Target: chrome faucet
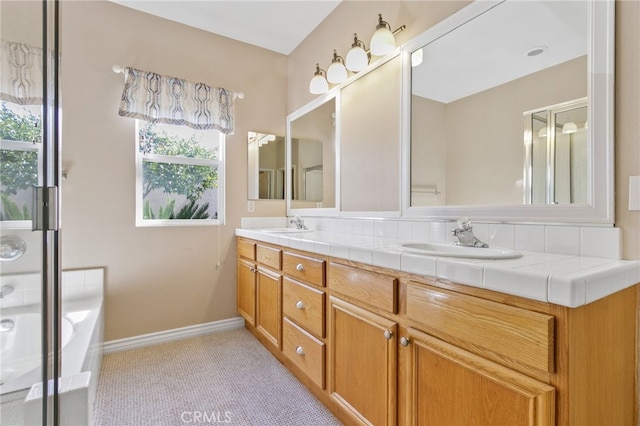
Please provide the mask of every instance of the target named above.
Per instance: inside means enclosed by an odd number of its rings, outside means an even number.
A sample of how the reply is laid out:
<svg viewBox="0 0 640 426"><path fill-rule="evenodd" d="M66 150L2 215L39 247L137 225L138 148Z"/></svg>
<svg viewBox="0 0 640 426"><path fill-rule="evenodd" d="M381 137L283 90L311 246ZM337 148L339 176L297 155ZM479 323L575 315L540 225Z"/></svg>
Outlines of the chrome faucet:
<svg viewBox="0 0 640 426"><path fill-rule="evenodd" d="M473 233L471 223L469 219L465 217L458 219L458 228L452 230L452 235L458 238L458 241L454 243L456 245L472 247L477 247L486 248L490 246L488 244L483 242L476 237Z"/></svg>
<svg viewBox="0 0 640 426"><path fill-rule="evenodd" d="M304 223L303 219L300 218L300 216L296 216L295 218L290 221L290 223L295 224L297 229L303 230L307 230L308 229Z"/></svg>

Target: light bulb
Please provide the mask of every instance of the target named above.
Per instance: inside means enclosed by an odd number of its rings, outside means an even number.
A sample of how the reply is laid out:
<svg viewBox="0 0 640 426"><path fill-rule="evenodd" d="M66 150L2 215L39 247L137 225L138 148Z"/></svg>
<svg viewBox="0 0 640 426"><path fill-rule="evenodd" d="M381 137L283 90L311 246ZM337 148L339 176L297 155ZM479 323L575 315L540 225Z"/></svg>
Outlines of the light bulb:
<svg viewBox="0 0 640 426"><path fill-rule="evenodd" d="M352 47L347 54L345 64L347 69L353 72L359 72L364 70L368 67L369 59L367 52L366 54L364 43L357 38L357 34L354 34L354 42L352 45Z"/></svg>
<svg viewBox="0 0 640 426"><path fill-rule="evenodd" d="M539 130L538 135L541 138L546 138L547 136L547 127L545 126Z"/></svg>
<svg viewBox="0 0 640 426"><path fill-rule="evenodd" d="M383 56L395 51L395 38L388 23L382 20L381 13L378 16L378 23L376 30L371 39L370 48L372 54L378 56Z"/></svg>
<svg viewBox="0 0 640 426"><path fill-rule="evenodd" d="M346 68L345 68L342 57L338 56L334 49L332 62L327 71L327 81L334 84L338 84L342 83L347 80L348 77Z"/></svg>
<svg viewBox="0 0 640 426"><path fill-rule="evenodd" d="M313 77L310 82L309 89L311 94L320 94L325 93L329 90L328 83L324 75L324 71L319 68L319 64L316 64L316 70Z"/></svg>
<svg viewBox="0 0 640 426"><path fill-rule="evenodd" d="M562 133L565 134L571 134L576 132L577 130L577 126L575 123L571 122L566 122L562 127Z"/></svg>

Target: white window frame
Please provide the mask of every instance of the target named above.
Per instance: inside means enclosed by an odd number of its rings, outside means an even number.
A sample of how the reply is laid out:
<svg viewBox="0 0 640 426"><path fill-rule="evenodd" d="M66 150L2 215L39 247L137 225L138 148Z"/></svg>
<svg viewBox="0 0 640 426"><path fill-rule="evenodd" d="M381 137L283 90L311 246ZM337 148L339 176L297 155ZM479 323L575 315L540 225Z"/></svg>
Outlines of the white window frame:
<svg viewBox="0 0 640 426"><path fill-rule="evenodd" d="M136 219L136 227L157 227L180 226L211 226L224 225L225 211L225 135L215 130L211 130L211 135L218 138L218 158L214 160L152 154L140 152L139 145L139 129L146 121L135 119L135 155L136 177L136 207L135 211ZM218 167L218 219L143 219L143 162L149 162L157 162L188 165Z"/></svg>
<svg viewBox="0 0 640 426"><path fill-rule="evenodd" d="M31 152L37 152L38 171L42 170L43 160L43 142L33 143L25 141L0 140L0 149L5 150ZM1 222L1 228L14 229L31 229L33 224L31 220L6 220ZM38 174L38 185L42 186L42 177L40 172ZM31 216L33 217L34 213L32 205Z"/></svg>

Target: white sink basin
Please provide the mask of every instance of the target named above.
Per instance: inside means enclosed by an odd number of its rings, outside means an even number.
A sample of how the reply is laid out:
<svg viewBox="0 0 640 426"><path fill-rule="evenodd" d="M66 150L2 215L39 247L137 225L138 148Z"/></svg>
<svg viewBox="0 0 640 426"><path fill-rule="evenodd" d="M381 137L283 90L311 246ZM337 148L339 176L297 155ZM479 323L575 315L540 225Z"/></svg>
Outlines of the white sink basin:
<svg viewBox="0 0 640 426"><path fill-rule="evenodd" d="M273 233L280 233L284 234L295 233L304 233L313 232L312 230L306 229L289 228L285 227L286 228L271 228L259 229L260 232Z"/></svg>
<svg viewBox="0 0 640 426"><path fill-rule="evenodd" d="M407 243L399 245L399 249L418 254L422 254L431 256L482 259L513 259L521 257L522 253L513 250L498 248L490 248L470 247L453 245L430 243Z"/></svg>

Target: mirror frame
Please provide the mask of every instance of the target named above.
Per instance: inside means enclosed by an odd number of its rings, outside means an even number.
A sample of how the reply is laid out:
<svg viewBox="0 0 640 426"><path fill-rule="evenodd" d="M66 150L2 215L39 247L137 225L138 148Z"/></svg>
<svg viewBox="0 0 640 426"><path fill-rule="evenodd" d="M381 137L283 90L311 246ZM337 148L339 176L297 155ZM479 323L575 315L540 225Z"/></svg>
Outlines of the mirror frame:
<svg viewBox="0 0 640 426"><path fill-rule="evenodd" d="M589 204L521 205L428 206L410 206L411 158L411 52L443 36L500 4L506 0L476 1L445 19L402 46L403 76L402 131L402 217L421 217L434 220L450 220L465 216L477 220L487 221L574 224L578 223L612 227L614 220L614 74L615 52L615 0L589 0L588 78L589 162L590 166L589 181Z"/></svg>
<svg viewBox="0 0 640 426"><path fill-rule="evenodd" d="M286 147L286 183L285 188L286 212L287 216L338 216L340 212L340 124L341 117L340 110L340 90L332 90L315 99L287 116L285 137ZM292 188L291 169L291 151L292 145L291 124L294 120L303 116L330 101L334 101L335 105L335 132L334 147L336 155L334 159L335 163L335 207L310 208L292 208L292 201L291 192Z"/></svg>

